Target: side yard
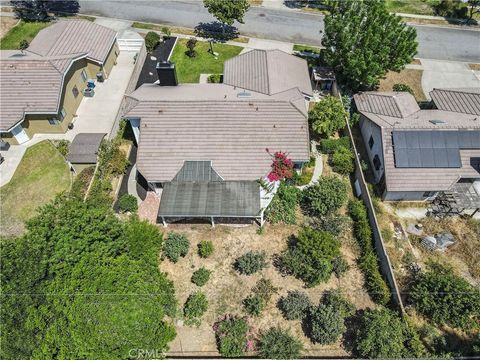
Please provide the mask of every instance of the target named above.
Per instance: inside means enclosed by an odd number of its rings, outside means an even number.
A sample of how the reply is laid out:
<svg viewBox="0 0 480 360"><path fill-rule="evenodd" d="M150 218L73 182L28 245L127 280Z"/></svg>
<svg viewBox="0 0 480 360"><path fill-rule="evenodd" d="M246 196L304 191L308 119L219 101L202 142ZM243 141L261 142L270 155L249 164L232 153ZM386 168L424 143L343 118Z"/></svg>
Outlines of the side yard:
<svg viewBox="0 0 480 360"><path fill-rule="evenodd" d="M21 234L24 229L24 222L34 216L38 207L47 203L53 199L57 194L70 188L71 180L71 176L66 162L64 158L56 148L48 141L42 141L27 150L11 180L8 184L0 188L0 213L1 235L9 236Z"/></svg>
<svg viewBox="0 0 480 360"><path fill-rule="evenodd" d="M0 50L7 50L18 49L19 45L22 40L26 40L30 43L40 30L47 27L52 23L48 22L30 22L20 21L20 23L14 27L9 30L7 34L3 37L0 43Z"/></svg>

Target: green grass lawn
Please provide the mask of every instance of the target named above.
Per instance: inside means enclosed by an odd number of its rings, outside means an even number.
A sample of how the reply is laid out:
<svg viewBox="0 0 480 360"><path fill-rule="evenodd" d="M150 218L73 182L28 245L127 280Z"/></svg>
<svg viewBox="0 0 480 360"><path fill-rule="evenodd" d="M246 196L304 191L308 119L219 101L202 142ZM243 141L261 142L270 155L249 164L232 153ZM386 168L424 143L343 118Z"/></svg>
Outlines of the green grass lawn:
<svg viewBox="0 0 480 360"><path fill-rule="evenodd" d="M439 0L386 0L386 6L388 11L398 13L403 13L425 15L435 15L434 12L433 5L439 4Z"/></svg>
<svg viewBox="0 0 480 360"><path fill-rule="evenodd" d="M201 72L210 74L217 73L223 73L223 65L224 61L237 55L241 52L242 47L223 44L214 44L214 51L220 54L217 60L208 52L209 46L208 42L198 41L195 49L197 53L196 57L191 58L186 55L187 49L186 44L188 40L186 39L179 39L175 47L170 60L176 63L177 76L180 83L198 83Z"/></svg>
<svg viewBox="0 0 480 360"><path fill-rule="evenodd" d="M23 223L34 215L38 207L47 203L51 200L59 193L69 189L71 181L71 177L69 169L63 157L53 145L47 141L43 141L27 149L10 182L4 186L0 188L0 223L1 227L0 231L0 235L17 235L22 232L24 227Z"/></svg>
<svg viewBox="0 0 480 360"><path fill-rule="evenodd" d="M298 44L294 44L293 49L294 51L305 52L311 52L319 54L320 53L320 49L319 47L304 45Z"/></svg>
<svg viewBox="0 0 480 360"><path fill-rule="evenodd" d="M50 22L26 22L22 21L14 27L1 39L0 44L0 49L5 50L18 49L19 44L22 40L26 40L30 43L40 30L50 25Z"/></svg>

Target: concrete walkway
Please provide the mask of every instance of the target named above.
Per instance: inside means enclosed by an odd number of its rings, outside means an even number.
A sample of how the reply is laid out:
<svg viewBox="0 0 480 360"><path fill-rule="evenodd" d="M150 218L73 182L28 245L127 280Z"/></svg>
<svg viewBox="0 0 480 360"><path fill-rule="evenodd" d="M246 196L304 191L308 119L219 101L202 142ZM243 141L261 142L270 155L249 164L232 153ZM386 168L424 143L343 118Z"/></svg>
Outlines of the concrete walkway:
<svg viewBox="0 0 480 360"><path fill-rule="evenodd" d="M110 133L115 122L120 105L134 68L133 60L135 52L121 52L117 60L117 65L114 66L108 79L103 83L97 83L95 89L95 96L92 98L84 98L77 110L77 116L74 120L74 128L62 134L35 134L28 142L18 145L12 145L8 151L3 151L2 154L6 161L0 165L0 186L7 184L11 179L23 156L27 148L40 142L47 139L58 140L65 139L71 141L79 133Z"/></svg>
<svg viewBox="0 0 480 360"><path fill-rule="evenodd" d="M298 186L296 187L302 190L309 186L310 186L317 182L320 178L323 172L323 156L317 149L318 142L312 141L311 144L311 153L315 158L315 166L312 178L308 184L306 185Z"/></svg>

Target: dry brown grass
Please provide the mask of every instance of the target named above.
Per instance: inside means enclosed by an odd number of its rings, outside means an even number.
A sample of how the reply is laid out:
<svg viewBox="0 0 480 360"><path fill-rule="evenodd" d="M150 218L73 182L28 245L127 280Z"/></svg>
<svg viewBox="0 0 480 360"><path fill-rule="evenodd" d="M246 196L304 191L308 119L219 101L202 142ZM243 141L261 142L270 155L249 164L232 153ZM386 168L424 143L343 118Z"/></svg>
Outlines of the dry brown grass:
<svg viewBox="0 0 480 360"><path fill-rule="evenodd" d="M263 2L263 0L248 0L248 1L251 7L252 6L262 6Z"/></svg>
<svg viewBox="0 0 480 360"><path fill-rule="evenodd" d="M469 66L472 70L476 71L480 71L480 63L476 63L474 64L469 64Z"/></svg>
<svg viewBox="0 0 480 360"><path fill-rule="evenodd" d="M409 64L416 65L421 65L421 63L420 59L416 58L414 58L412 62Z"/></svg>
<svg viewBox="0 0 480 360"><path fill-rule="evenodd" d="M4 16L0 16L0 38L1 38L12 28L20 21L12 17Z"/></svg>
<svg viewBox="0 0 480 360"><path fill-rule="evenodd" d="M251 319L251 324L257 332L275 325L287 328L304 343L308 355L317 355L344 356L348 354L340 342L329 346L314 345L304 336L300 321L285 321L276 305L280 297L284 295L290 290L298 290L305 291L313 302L317 303L325 290L339 287L358 309L375 306L364 289L364 278L356 263L358 252L357 245L350 234L346 234L342 240L342 252L352 269L340 280L333 276L328 282L306 290L303 283L295 278L282 276L272 264L272 258L287 248L287 240L292 234L296 234L300 227L292 225L267 225L263 235L255 233L259 226L253 225L238 227L217 226L213 228L209 225L169 225L168 231L176 231L186 234L191 243L191 249L188 255L175 264L165 260L161 265L161 270L167 273L169 278L173 280L177 297L181 306L192 292L199 289L190 280L193 271L202 266L213 271L209 281L201 290L208 296L209 309L202 319L202 323L199 327L177 326L178 338L170 345L171 355L180 353L186 356L200 353L204 355L216 353L215 337L212 328L213 323L226 312L246 316L241 301L249 295L257 280L263 277L272 280L274 286L279 288L278 294L274 295L269 304L260 317ZM233 269L234 259L250 250L265 251L270 261L270 266L259 273L249 276L241 275ZM202 240L212 240L215 246L214 254L208 259L201 259L196 252L197 244Z"/></svg>
<svg viewBox="0 0 480 360"><path fill-rule="evenodd" d="M387 73L386 77L380 81L378 91L391 91L394 84L400 83L408 85L413 91L415 97L417 101L425 101L426 99L425 95L423 91L421 82L423 70L411 69L405 69L399 72L392 72Z"/></svg>

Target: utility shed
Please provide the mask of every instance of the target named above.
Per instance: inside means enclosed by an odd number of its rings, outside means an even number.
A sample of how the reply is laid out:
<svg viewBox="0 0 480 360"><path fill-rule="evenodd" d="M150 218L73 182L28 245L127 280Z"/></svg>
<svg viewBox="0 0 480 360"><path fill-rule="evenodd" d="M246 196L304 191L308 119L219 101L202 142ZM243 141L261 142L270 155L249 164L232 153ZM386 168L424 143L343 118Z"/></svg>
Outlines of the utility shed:
<svg viewBox="0 0 480 360"><path fill-rule="evenodd" d="M102 140L106 134L104 133L78 133L75 137L70 146L68 155L67 156L67 160L77 175L84 169L91 166L95 166L97 162L97 156Z"/></svg>
<svg viewBox="0 0 480 360"><path fill-rule="evenodd" d="M187 161L171 182L165 183L162 192L158 214L161 221L166 225L167 219L190 218L207 218L214 222L214 218L244 218L261 219L262 215L260 200L260 184L255 181L224 181L211 166L211 161Z"/></svg>

